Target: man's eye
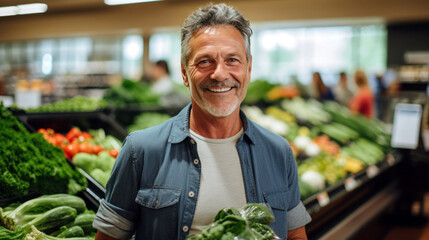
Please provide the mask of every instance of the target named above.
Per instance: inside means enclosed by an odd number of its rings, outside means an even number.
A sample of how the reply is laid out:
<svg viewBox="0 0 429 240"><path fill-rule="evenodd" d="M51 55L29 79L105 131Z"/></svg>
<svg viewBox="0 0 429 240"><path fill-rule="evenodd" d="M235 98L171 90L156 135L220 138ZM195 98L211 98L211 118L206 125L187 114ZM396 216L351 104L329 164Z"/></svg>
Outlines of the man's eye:
<svg viewBox="0 0 429 240"><path fill-rule="evenodd" d="M199 62L198 65L200 67L206 67L210 65L210 61L208 60L203 60Z"/></svg>
<svg viewBox="0 0 429 240"><path fill-rule="evenodd" d="M239 62L239 60L235 58L231 58L227 60L229 61L227 62L234 63Z"/></svg>

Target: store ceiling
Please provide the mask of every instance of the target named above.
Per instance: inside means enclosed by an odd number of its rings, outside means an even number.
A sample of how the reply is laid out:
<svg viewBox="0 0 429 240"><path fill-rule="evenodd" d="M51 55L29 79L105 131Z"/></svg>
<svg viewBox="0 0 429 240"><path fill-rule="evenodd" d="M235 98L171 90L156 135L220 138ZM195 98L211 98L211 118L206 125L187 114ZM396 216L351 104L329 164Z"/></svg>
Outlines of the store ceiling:
<svg viewBox="0 0 429 240"><path fill-rule="evenodd" d="M48 6L48 12L51 13L59 12L76 11L104 8L113 7L104 4L103 0L9 0L7 1L0 1L0 7L7 6L13 6L21 4L36 3L46 3ZM164 0L162 1L168 4L175 4L187 2L197 2L200 0ZM229 0L229 2L238 1L244 1L242 0ZM154 4L149 2L147 3L136 3L139 4ZM124 5L113 6L115 7L119 7ZM245 0L248 1L250 0Z"/></svg>

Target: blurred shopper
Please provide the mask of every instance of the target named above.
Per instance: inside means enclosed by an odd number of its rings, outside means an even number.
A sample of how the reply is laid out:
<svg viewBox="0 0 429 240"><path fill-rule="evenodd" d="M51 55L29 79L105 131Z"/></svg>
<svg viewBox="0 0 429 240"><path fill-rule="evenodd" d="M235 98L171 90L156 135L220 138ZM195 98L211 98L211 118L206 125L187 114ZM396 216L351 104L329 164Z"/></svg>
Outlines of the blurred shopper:
<svg viewBox="0 0 429 240"><path fill-rule="evenodd" d="M150 75L152 79L154 82L152 86L152 91L161 95L169 94L169 93L173 91L173 84L170 77L170 73L169 69L168 64L165 60L160 60L153 64L151 71L150 69Z"/></svg>
<svg viewBox="0 0 429 240"><path fill-rule="evenodd" d="M172 108L180 108L184 106L190 102L190 97L180 89L181 87L174 83L171 78L168 63L164 60L160 60L153 64L152 68L149 72L150 77L153 83L152 87L152 91L160 95L161 96L160 103L163 107Z"/></svg>
<svg viewBox="0 0 429 240"><path fill-rule="evenodd" d="M357 87L358 88L355 94L351 100L349 105L352 112L361 114L372 118L374 115L374 95L372 91L369 86L367 77L364 71L360 70L357 70L354 75L354 80Z"/></svg>
<svg viewBox="0 0 429 240"><path fill-rule="evenodd" d="M377 74L375 77L375 116L379 119L380 119L385 115L383 114L382 113L382 109L383 101L385 97L386 93L386 88L384 82L384 76L380 74Z"/></svg>
<svg viewBox="0 0 429 240"><path fill-rule="evenodd" d="M312 84L314 88L314 96L317 100L322 101L330 100L334 100L334 96L332 90L324 84L324 83L319 72L315 72L313 73Z"/></svg>
<svg viewBox="0 0 429 240"><path fill-rule="evenodd" d="M334 96L336 101L345 106L349 106L350 99L353 97L353 93L348 87L347 80L347 76L345 72L340 72L339 79L339 80L337 84L333 89Z"/></svg>

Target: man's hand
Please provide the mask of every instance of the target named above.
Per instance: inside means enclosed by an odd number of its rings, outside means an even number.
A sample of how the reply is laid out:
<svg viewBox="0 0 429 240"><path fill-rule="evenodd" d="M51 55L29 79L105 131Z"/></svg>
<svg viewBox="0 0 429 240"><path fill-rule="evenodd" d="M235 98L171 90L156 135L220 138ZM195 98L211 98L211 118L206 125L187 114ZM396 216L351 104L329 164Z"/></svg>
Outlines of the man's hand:
<svg viewBox="0 0 429 240"><path fill-rule="evenodd" d="M287 236L287 240L307 240L307 234L306 236L305 226L303 226L296 229L290 230L289 229Z"/></svg>
<svg viewBox="0 0 429 240"><path fill-rule="evenodd" d="M105 234L100 231L97 231L97 233L94 240L119 240L114 238L113 238Z"/></svg>

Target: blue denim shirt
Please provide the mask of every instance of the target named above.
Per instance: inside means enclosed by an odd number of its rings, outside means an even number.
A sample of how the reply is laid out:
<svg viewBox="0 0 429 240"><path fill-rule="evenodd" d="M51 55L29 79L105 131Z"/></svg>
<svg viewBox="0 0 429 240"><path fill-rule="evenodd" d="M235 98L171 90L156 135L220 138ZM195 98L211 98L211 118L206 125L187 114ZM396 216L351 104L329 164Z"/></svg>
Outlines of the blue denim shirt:
<svg viewBox="0 0 429 240"><path fill-rule="evenodd" d="M190 104L176 116L160 125L131 133L126 139L114 166L111 176L107 184L105 197L102 201L93 224L95 228L113 237L127 239L135 232L135 239L185 239L192 223L199 191L201 171L201 166L195 141L190 137L189 128ZM311 220L300 200L296 162L289 145L283 138L271 132L251 121L241 111L240 116L243 123L244 132L236 145L241 164L247 202L268 203L272 209L276 220L270 225L278 236L285 239L287 235L287 231L305 225ZM188 194L191 190L195 194Z"/></svg>

